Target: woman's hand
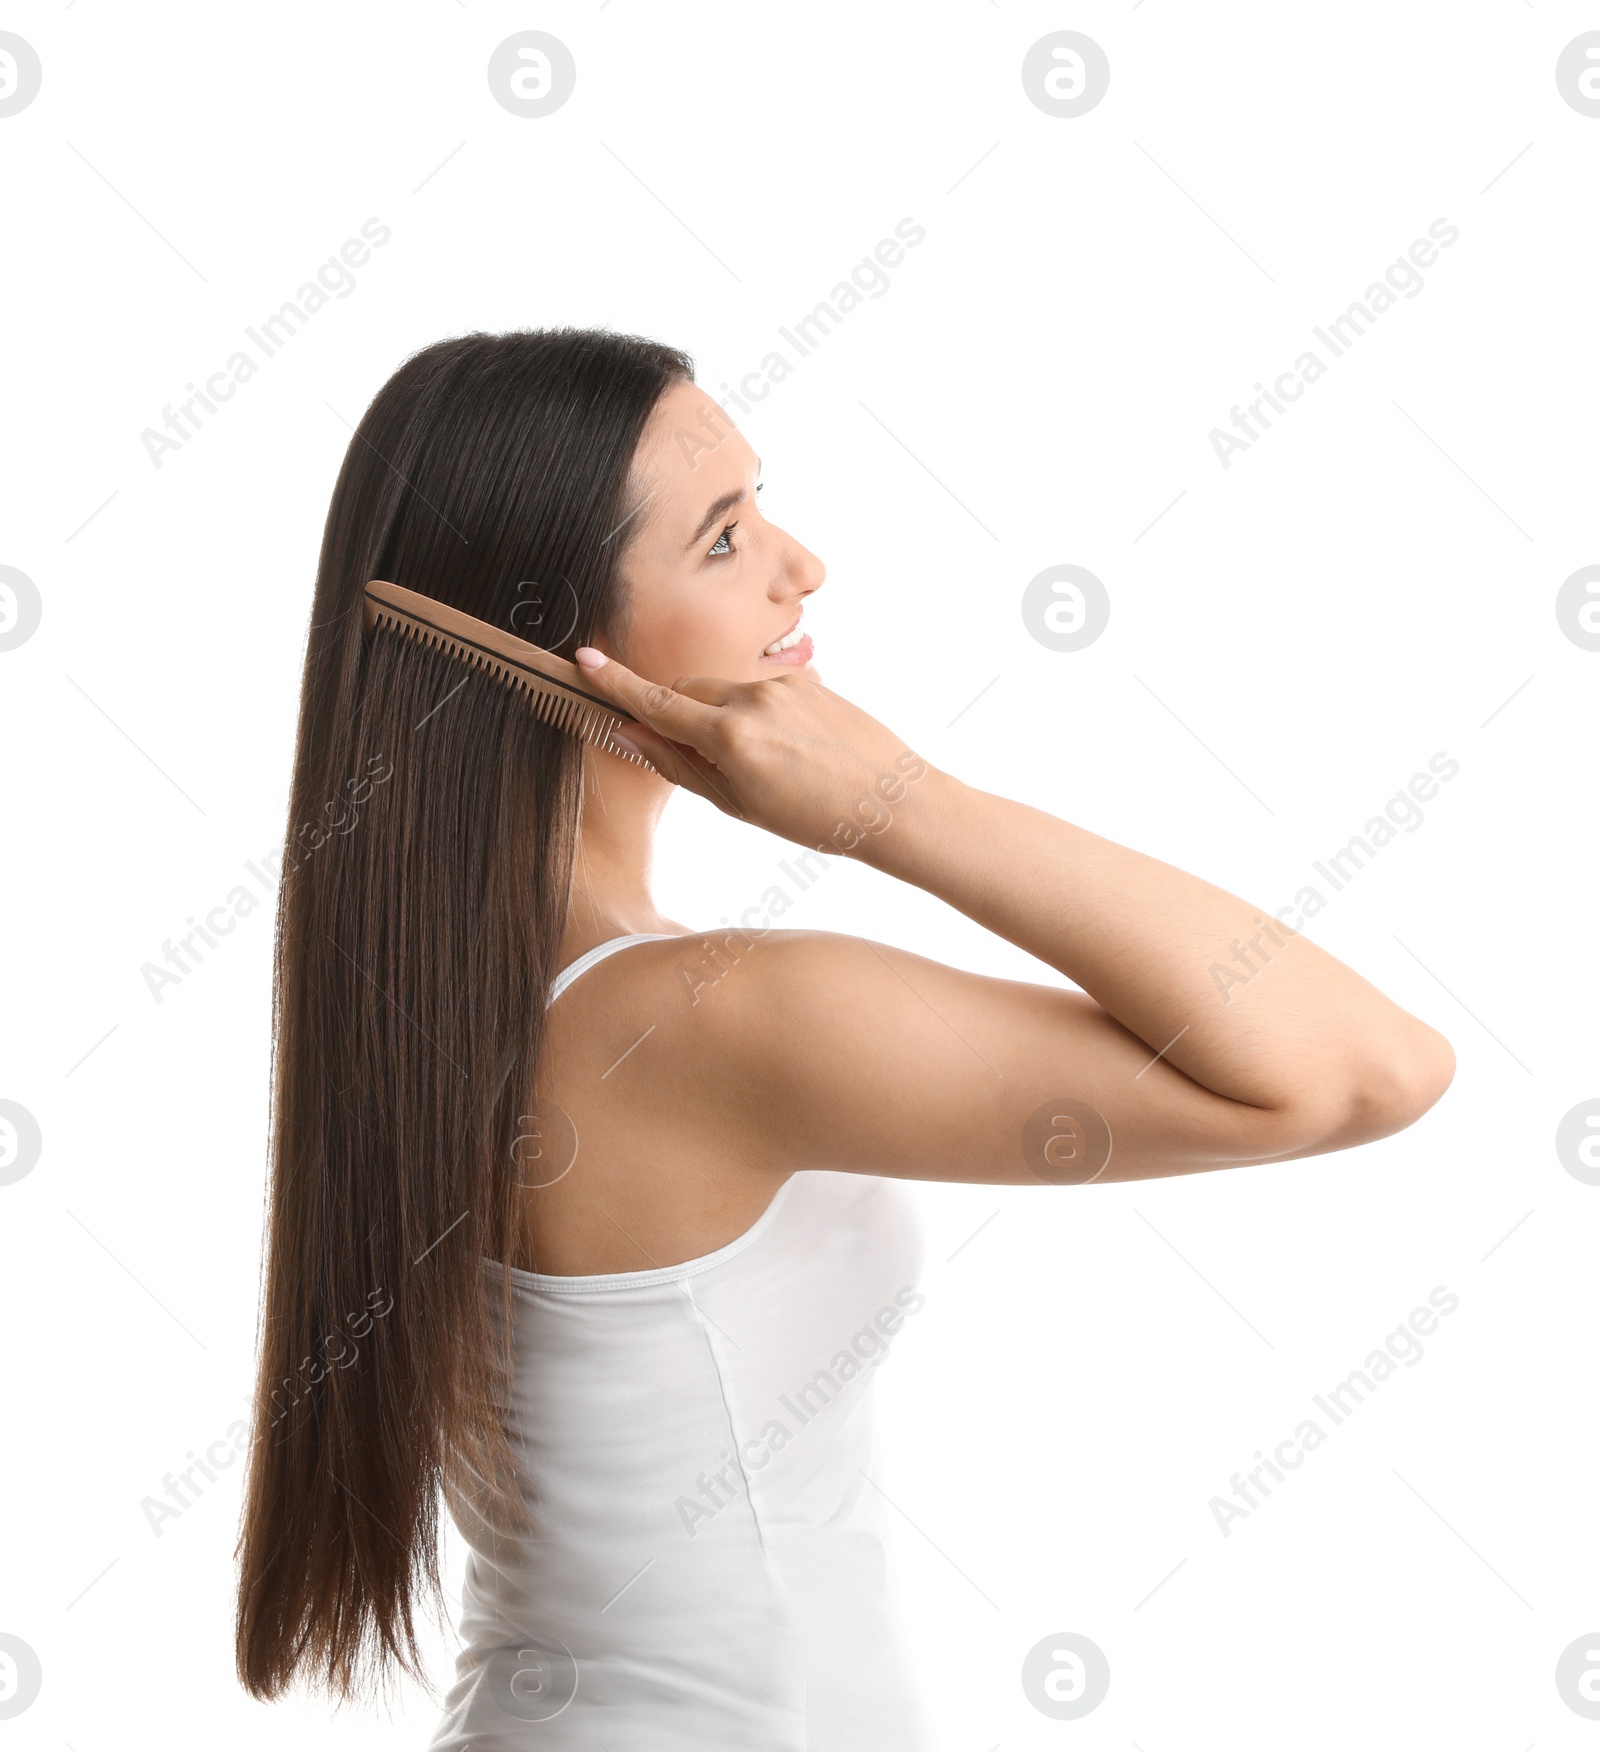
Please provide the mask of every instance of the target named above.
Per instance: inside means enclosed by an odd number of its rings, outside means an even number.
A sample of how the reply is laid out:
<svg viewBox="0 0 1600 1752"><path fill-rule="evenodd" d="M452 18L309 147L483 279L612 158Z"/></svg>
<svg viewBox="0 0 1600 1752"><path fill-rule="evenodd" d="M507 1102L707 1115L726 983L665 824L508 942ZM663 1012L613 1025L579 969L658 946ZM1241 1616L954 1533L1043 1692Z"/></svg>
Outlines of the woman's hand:
<svg viewBox="0 0 1600 1752"><path fill-rule="evenodd" d="M829 853L860 853L867 836L883 832L913 786L934 770L889 729L807 673L791 671L745 684L711 677L681 677L673 687L646 680L591 647L581 647L574 655L587 686L636 720L641 729L612 737L640 754L669 781L702 795L727 812L797 843Z"/></svg>

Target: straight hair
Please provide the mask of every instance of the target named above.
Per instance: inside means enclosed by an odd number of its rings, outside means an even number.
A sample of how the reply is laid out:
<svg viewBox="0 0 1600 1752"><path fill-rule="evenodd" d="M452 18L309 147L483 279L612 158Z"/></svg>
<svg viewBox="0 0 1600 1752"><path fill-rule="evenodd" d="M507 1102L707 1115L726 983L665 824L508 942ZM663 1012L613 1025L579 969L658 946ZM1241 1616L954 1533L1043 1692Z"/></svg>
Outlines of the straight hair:
<svg viewBox="0 0 1600 1752"><path fill-rule="evenodd" d="M448 338L413 354L379 391L354 434L335 484L323 536L304 665L274 959L271 1139L258 1364L239 1561L235 1656L241 1683L256 1698L273 1699L299 1679L347 1699L400 1671L424 1680L417 1633L421 1606L439 1606L440 1497L455 1491L512 1495L514 1464L499 1414L510 1320L493 1321L484 1261L510 1263L518 1224L518 1148L530 1139L547 990L559 967L582 806L583 744L532 716L525 699L448 657L389 632L363 633L361 590L376 577L419 591L561 654L620 626L627 610L618 559L641 501L632 466L639 438L663 390L694 373L687 354L637 336L562 327Z"/></svg>

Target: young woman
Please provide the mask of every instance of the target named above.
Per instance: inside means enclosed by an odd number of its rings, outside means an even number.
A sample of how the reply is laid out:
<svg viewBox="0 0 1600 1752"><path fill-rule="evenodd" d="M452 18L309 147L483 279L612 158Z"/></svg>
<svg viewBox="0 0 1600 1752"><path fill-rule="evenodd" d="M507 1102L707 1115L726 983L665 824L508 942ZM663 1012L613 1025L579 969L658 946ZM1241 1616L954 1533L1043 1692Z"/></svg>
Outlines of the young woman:
<svg viewBox="0 0 1600 1752"><path fill-rule="evenodd" d="M237 1652L243 1684L268 1699L302 1676L347 1696L397 1670L419 1672L418 1607L437 1598L441 1500L468 1541L458 1669L434 1748L923 1752L932 1737L897 1635L874 1472L871 1371L916 1300L920 1242L905 1179L1064 1187L1283 1161L1356 1146L1412 1124L1454 1074L1448 1042L1324 951L1204 880L938 770L817 677L803 619L824 565L759 511L759 460L674 349L602 330L473 334L425 348L381 389L349 448L327 518L306 660L278 943L272 1190L260 1369L241 1564ZM778 928L764 903L710 934L662 917L650 894L652 835L674 785L806 849L855 857L943 899L1082 988L983 977L856 936ZM422 592L581 662L589 688L633 717L644 766L581 743L531 716L525 700L440 652L362 626L361 588L374 577Z"/></svg>

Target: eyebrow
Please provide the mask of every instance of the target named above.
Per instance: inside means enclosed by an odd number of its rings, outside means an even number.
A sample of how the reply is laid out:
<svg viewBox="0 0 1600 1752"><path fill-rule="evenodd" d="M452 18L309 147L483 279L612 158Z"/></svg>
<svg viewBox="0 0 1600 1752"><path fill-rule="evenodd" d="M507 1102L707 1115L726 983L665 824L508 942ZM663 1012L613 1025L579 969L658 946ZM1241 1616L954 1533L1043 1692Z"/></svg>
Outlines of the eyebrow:
<svg viewBox="0 0 1600 1752"><path fill-rule="evenodd" d="M746 499L745 489L741 488L722 495L708 507L699 524L685 545L685 551L695 546L718 520L731 508ZM762 469L762 460L758 456L757 463L758 477Z"/></svg>

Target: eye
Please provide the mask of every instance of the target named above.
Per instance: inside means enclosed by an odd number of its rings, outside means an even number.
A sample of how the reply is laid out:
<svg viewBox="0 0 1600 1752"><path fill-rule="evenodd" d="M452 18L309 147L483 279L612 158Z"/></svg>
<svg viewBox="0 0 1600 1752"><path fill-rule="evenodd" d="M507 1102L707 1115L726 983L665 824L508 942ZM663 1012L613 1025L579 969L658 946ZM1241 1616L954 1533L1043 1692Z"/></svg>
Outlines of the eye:
<svg viewBox="0 0 1600 1752"><path fill-rule="evenodd" d="M736 520L727 524L707 553L707 557L726 557L738 551L728 543L728 538L738 526L738 521ZM759 495L765 483L758 483L755 490Z"/></svg>

